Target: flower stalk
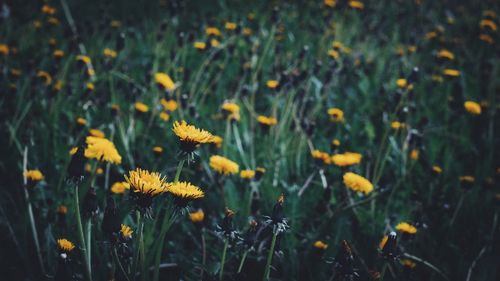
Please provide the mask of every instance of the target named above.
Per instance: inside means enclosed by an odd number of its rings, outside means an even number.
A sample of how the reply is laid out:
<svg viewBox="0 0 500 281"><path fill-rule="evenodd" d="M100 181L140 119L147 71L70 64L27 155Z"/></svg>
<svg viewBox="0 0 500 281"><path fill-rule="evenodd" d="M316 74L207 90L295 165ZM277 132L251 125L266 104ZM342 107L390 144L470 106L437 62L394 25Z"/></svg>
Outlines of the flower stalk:
<svg viewBox="0 0 500 281"><path fill-rule="evenodd" d="M266 264L264 272L263 281L267 281L269 279L270 271L270 267L272 262L272 258L274 254L274 250L278 233L277 228L275 225L273 228L273 237L271 243L270 250L268 255Z"/></svg>
<svg viewBox="0 0 500 281"><path fill-rule="evenodd" d="M229 239L225 239L225 241L222 253L221 261L221 265L219 275L219 279L220 281L223 280L224 267L226 256L227 250L229 243Z"/></svg>

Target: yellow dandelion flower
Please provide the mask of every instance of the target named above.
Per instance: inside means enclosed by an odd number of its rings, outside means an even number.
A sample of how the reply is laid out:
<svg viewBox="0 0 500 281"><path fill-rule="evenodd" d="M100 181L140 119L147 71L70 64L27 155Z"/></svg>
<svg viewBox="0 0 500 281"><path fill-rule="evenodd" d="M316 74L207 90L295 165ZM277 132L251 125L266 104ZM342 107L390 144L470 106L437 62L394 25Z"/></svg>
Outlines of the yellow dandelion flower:
<svg viewBox="0 0 500 281"><path fill-rule="evenodd" d="M340 140L336 139L335 139L333 140L332 141L332 145L336 146L334 147L339 147L341 144Z"/></svg>
<svg viewBox="0 0 500 281"><path fill-rule="evenodd" d="M213 135L207 131L199 129L192 125L188 125L184 120L180 123L176 120L173 125L173 131L179 138L181 142L181 148L184 152L189 153L193 152L199 144L208 143L213 142Z"/></svg>
<svg viewBox="0 0 500 281"><path fill-rule="evenodd" d="M409 234L414 234L417 232L417 228L410 224L406 222L401 222L395 227L398 231Z"/></svg>
<svg viewBox="0 0 500 281"><path fill-rule="evenodd" d="M38 71L36 75L38 78L42 78L44 81L46 86L52 84L52 77L48 72L44 71Z"/></svg>
<svg viewBox="0 0 500 281"><path fill-rule="evenodd" d="M79 55L76 57L76 61L82 62L83 63L87 65L91 64L91 58L87 56L83 55Z"/></svg>
<svg viewBox="0 0 500 281"><path fill-rule="evenodd" d="M216 39L211 39L210 42L211 47L216 48L220 46L220 41L219 41Z"/></svg>
<svg viewBox="0 0 500 281"><path fill-rule="evenodd" d="M66 206L62 205L61 205L59 206L58 206L56 211L58 212L56 213L63 214L67 214L68 208Z"/></svg>
<svg viewBox="0 0 500 281"><path fill-rule="evenodd" d="M487 19L484 19L480 21L480 28L485 29L485 28L489 28L492 31L497 31L497 26L495 22L491 20Z"/></svg>
<svg viewBox="0 0 500 281"><path fill-rule="evenodd" d="M149 111L149 107L145 104L141 102L136 102L134 106L136 111L142 113L147 113Z"/></svg>
<svg viewBox="0 0 500 281"><path fill-rule="evenodd" d="M207 27L205 30L206 34L210 36L219 36L221 35L221 31L218 28L214 27Z"/></svg>
<svg viewBox="0 0 500 281"><path fill-rule="evenodd" d="M200 209L194 212L189 213L189 217L192 222L195 223L199 223L203 221L205 216L204 211Z"/></svg>
<svg viewBox="0 0 500 281"><path fill-rule="evenodd" d="M253 170L248 169L240 171L240 178L245 179L251 179L255 177L255 171Z"/></svg>
<svg viewBox="0 0 500 281"><path fill-rule="evenodd" d="M336 6L337 2L336 0L324 0L324 5L332 8Z"/></svg>
<svg viewBox="0 0 500 281"><path fill-rule="evenodd" d="M53 56L56 58L62 58L64 55L65 54L63 50L57 49L59 50L55 50L53 53Z"/></svg>
<svg viewBox="0 0 500 281"><path fill-rule="evenodd" d="M177 109L177 103L176 101L172 99L167 101L166 99L162 98L160 101L161 105L163 106L165 110L173 112L174 111Z"/></svg>
<svg viewBox="0 0 500 281"><path fill-rule="evenodd" d="M94 137L103 138L105 138L105 134L101 130L95 129L90 129L89 132L90 135Z"/></svg>
<svg viewBox="0 0 500 281"><path fill-rule="evenodd" d="M330 117L330 120L333 122L340 123L344 122L344 113L341 109L337 108L329 108L327 112Z"/></svg>
<svg viewBox="0 0 500 281"><path fill-rule="evenodd" d="M474 115L480 115L481 113L481 107L477 102L471 101L466 101L464 104L464 109L465 107L466 111Z"/></svg>
<svg viewBox="0 0 500 281"><path fill-rule="evenodd" d="M225 29L230 30L235 30L237 28L237 24L233 22L226 22L225 25Z"/></svg>
<svg viewBox="0 0 500 281"><path fill-rule="evenodd" d="M455 69L444 69L443 71L443 75L452 77L456 77L460 76L460 71Z"/></svg>
<svg viewBox="0 0 500 281"><path fill-rule="evenodd" d="M205 42L197 41L193 43L194 48L195 48L199 50L204 50L206 48L206 44Z"/></svg>
<svg viewBox="0 0 500 281"><path fill-rule="evenodd" d="M130 189L130 187L129 183L125 182L115 182L111 187L111 192L115 194L123 194L125 191Z"/></svg>
<svg viewBox="0 0 500 281"><path fill-rule="evenodd" d="M244 29L243 27L242 33L244 36L248 36L252 35L253 32L251 28L245 27Z"/></svg>
<svg viewBox="0 0 500 281"><path fill-rule="evenodd" d="M165 121L169 121L170 117L170 115L166 112L162 112L159 114L159 118L164 121L167 122Z"/></svg>
<svg viewBox="0 0 500 281"><path fill-rule="evenodd" d="M419 150L417 149L412 149L410 153L410 159L415 161L419 159Z"/></svg>
<svg viewBox="0 0 500 281"><path fill-rule="evenodd" d="M108 58L116 58L117 56L117 52L114 50L109 48L105 48L103 51L103 55Z"/></svg>
<svg viewBox="0 0 500 281"><path fill-rule="evenodd" d="M271 89L275 89L279 86L279 82L276 80L268 80L266 83L267 87Z"/></svg>
<svg viewBox="0 0 500 281"><path fill-rule="evenodd" d="M222 108L222 110L228 113L228 119L233 120L239 121L240 119L240 107L236 103L230 102L224 102L221 108Z"/></svg>
<svg viewBox="0 0 500 281"><path fill-rule="evenodd" d="M371 193L373 190L373 186L371 182L365 178L361 176L351 172L346 172L343 177L343 181L346 186L352 190L356 192L361 192L365 194Z"/></svg>
<svg viewBox="0 0 500 281"><path fill-rule="evenodd" d="M121 21L117 20L113 20L110 22L110 26L114 28L118 28L121 27L122 24Z"/></svg>
<svg viewBox="0 0 500 281"><path fill-rule="evenodd" d="M442 168L436 165L435 164L432 168L432 171L437 174L441 174L442 172Z"/></svg>
<svg viewBox="0 0 500 281"><path fill-rule="evenodd" d="M262 125L269 126L273 126L277 124L277 119L273 117L268 117L263 115L259 115L257 118L257 122Z"/></svg>
<svg viewBox="0 0 500 281"><path fill-rule="evenodd" d="M76 121L78 125L83 126L85 126L87 124L87 120L81 117L78 117Z"/></svg>
<svg viewBox="0 0 500 281"><path fill-rule="evenodd" d="M52 25L59 25L60 23L59 19L55 17L50 17L47 19L47 23L51 24Z"/></svg>
<svg viewBox="0 0 500 281"><path fill-rule="evenodd" d="M215 146L217 148L221 148L223 143L223 138L219 136L215 135L213 136L213 140L212 142Z"/></svg>
<svg viewBox="0 0 500 281"><path fill-rule="evenodd" d="M157 154L161 154L163 152L163 148L159 146L156 146L152 148L152 151Z"/></svg>
<svg viewBox="0 0 500 281"><path fill-rule="evenodd" d="M36 29L40 29L42 26L42 22L39 20L34 20L33 23L32 22L34 28Z"/></svg>
<svg viewBox="0 0 500 281"><path fill-rule="evenodd" d="M437 57L440 58L445 58L450 60L454 60L455 58L454 54L450 51L446 49L442 49L437 53Z"/></svg>
<svg viewBox="0 0 500 281"><path fill-rule="evenodd" d="M347 152L340 154L336 154L331 157L332 162L337 166L342 167L350 166L359 164L360 163L362 159L362 155L358 153L348 152Z"/></svg>
<svg viewBox="0 0 500 281"><path fill-rule="evenodd" d="M204 197L204 193L199 187L192 184L188 182L174 182L176 183L171 183L167 184L167 186L166 191L172 195L176 198L184 200L190 200L199 199Z"/></svg>
<svg viewBox="0 0 500 281"><path fill-rule="evenodd" d="M171 91L175 90L176 86L175 84L168 74L160 72L159 72L155 74L155 79L156 83L166 90Z"/></svg>
<svg viewBox="0 0 500 281"><path fill-rule="evenodd" d="M54 15L56 11L56 9L55 8L50 6L50 5L45 4L44 6L43 4L41 11L46 14L50 15Z"/></svg>
<svg viewBox="0 0 500 281"><path fill-rule="evenodd" d="M315 248L321 250L326 250L328 248L328 244L327 244L320 240L316 240L318 241L315 241L313 245L314 247Z"/></svg>
<svg viewBox="0 0 500 281"><path fill-rule="evenodd" d="M391 128L397 130L402 129L406 127L406 124L398 121L393 121L391 124Z"/></svg>
<svg viewBox="0 0 500 281"><path fill-rule="evenodd" d="M403 78L399 78L401 79L397 79L396 84L399 88L406 88L408 85L407 80Z"/></svg>
<svg viewBox="0 0 500 281"><path fill-rule="evenodd" d="M120 164L122 159L117 150L115 146L112 142L105 138L94 137L89 135L86 139L87 147L85 151L85 157L90 159L94 158L100 161L103 161L115 164Z"/></svg>
<svg viewBox="0 0 500 281"><path fill-rule="evenodd" d="M354 9L364 9L364 3L360 1L349 1L349 6Z"/></svg>
<svg viewBox="0 0 500 281"><path fill-rule="evenodd" d="M135 170L129 171L129 174L124 176L126 181L130 186L131 195L135 200L138 206L142 208L149 208L152 203L152 198L162 193L166 192L168 184L167 185L165 177L162 177L160 173L155 172L151 172L138 168Z"/></svg>
<svg viewBox="0 0 500 281"><path fill-rule="evenodd" d="M43 173L39 170L38 169L36 170L28 170L23 173L24 177L25 177L29 180L34 182L41 181L45 178L44 177Z"/></svg>
<svg viewBox="0 0 500 281"><path fill-rule="evenodd" d="M319 150L314 150L311 152L311 156L315 159L322 161L325 164L330 164L331 162L331 158L329 154L325 152L323 152Z"/></svg>
<svg viewBox="0 0 500 281"><path fill-rule="evenodd" d="M459 178L460 182L469 183L474 183L475 181L475 177L470 175L466 175L464 176L460 176Z"/></svg>
<svg viewBox="0 0 500 281"><path fill-rule="evenodd" d="M89 82L86 84L86 89L91 92L92 91L94 91L95 87L95 85L93 83Z"/></svg>
<svg viewBox="0 0 500 281"><path fill-rule="evenodd" d="M121 224L121 227L120 232L123 238L129 239L132 238L132 234L133 232L131 228L132 227L126 226L128 225Z"/></svg>
<svg viewBox="0 0 500 281"><path fill-rule="evenodd" d="M234 174L238 172L239 170L239 165L236 163L224 157L217 155L215 155L210 157L209 161L209 165L212 169L221 174L226 175Z"/></svg>
<svg viewBox="0 0 500 281"><path fill-rule="evenodd" d="M75 245L70 241L66 239L58 239L57 242L58 246L61 251L70 252L75 248Z"/></svg>
<svg viewBox="0 0 500 281"><path fill-rule="evenodd" d="M339 52L336 50L329 50L327 54L329 54L327 55L335 59L338 59L340 56Z"/></svg>
<svg viewBox="0 0 500 281"><path fill-rule="evenodd" d="M492 44L494 44L494 38L487 34L480 34L479 37L480 40L485 42L491 45Z"/></svg>
<svg viewBox="0 0 500 281"><path fill-rule="evenodd" d="M77 150L78 152L78 147L72 147L69 152L70 155L72 155L76 154Z"/></svg>

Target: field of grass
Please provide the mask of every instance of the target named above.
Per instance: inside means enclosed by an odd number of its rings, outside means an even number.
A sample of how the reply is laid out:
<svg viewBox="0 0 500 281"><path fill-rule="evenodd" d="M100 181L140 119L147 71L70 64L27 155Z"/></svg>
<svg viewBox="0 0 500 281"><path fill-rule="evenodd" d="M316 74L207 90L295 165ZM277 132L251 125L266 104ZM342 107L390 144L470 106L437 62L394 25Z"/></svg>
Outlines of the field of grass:
<svg viewBox="0 0 500 281"><path fill-rule="evenodd" d="M115 280L119 281L198 280L499 280L500 274L499 208L500 204L499 32L498 1L363 0L285 1L188 0L132 1L19 0L2 2L0 33L0 189L0 280Z"/></svg>

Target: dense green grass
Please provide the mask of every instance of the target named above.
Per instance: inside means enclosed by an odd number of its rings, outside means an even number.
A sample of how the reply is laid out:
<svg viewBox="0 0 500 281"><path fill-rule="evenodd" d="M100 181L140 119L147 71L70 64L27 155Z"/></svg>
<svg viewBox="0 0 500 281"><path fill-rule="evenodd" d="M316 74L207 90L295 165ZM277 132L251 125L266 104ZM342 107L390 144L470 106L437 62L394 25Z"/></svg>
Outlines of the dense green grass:
<svg viewBox="0 0 500 281"><path fill-rule="evenodd" d="M110 186L136 167L159 172L173 182L178 164L185 157L179 153L179 140L172 130L173 121L184 120L225 139L220 149L211 144L200 146L195 160L185 163L179 178L202 187L205 197L192 203L178 215L163 241L160 280L215 280L219 278L225 238L217 233L226 207L234 210L234 228L244 234L251 219L257 220L259 232L255 248L246 255L244 246L232 241L228 246L222 277L226 280L262 280L273 234L264 217L271 215L280 193L285 195L284 214L291 228L278 236L269 280L351 280L338 269L342 259L341 240L349 241L353 254L354 280L373 280L379 272L384 280L497 280L500 246L498 238L498 214L500 167L498 147L499 50L497 42L488 43L478 37L485 33L498 42L498 31L490 26L480 26L481 20L491 18L486 10L498 12L498 3L467 1L365 1L363 10L350 8L348 1L338 1L336 7L328 7L321 1L211 1L150 1L64 1L49 1L60 24L48 24L49 15L42 12L42 4L19 1L7 4L11 14L1 20L0 43L7 45L10 53L1 55L1 141L0 236L3 242L0 257L0 273L8 280L49 280L63 267L77 280L86 279L75 209L75 186L66 180L71 148L83 144L91 128L102 130L123 158L120 165L99 163L103 174L88 173L79 187L81 203L91 185L96 188L99 213L92 218L91 259L93 280L125 280L113 255L113 246L100 229L108 196L115 199L121 220L135 232L118 254L131 281L133 266L128 267L138 250L138 221L128 194L110 194ZM164 213L172 203L168 195L156 198L144 228L145 267L153 267ZM218 154L237 162L241 170L264 167L266 171L261 180L244 180L238 175L220 176L209 165L209 157ZM398 232L398 259L386 260L378 249L379 241L402 221L418 227L415 235ZM170 120L162 121L160 99L167 96L153 80L155 72L166 72L178 86L170 95L179 108L168 112ZM350 151L364 155L360 164L345 168L313 159L312 152L316 149L332 154ZM348 189L341 178L349 170L370 179L375 191L365 195ZM62 266L56 241L63 237L73 242L77 248L69 253L69 261ZM32 187L23 184L23 167L40 170L46 178ZM240 106L240 121L230 121L220 108L228 100ZM345 122L333 123L326 111L334 107L343 109ZM278 124L267 129L257 123L257 115L275 116ZM89 75L75 57L88 54L96 75ZM206 216L202 224L191 223L188 213L202 208ZM464 107L465 100L481 103L481 115L469 113ZM335 40L343 45L336 60L328 55ZM134 109L136 101L149 105L149 112L141 113ZM137 280L153 280L153 270L138 274ZM455 54L452 60L436 56L444 48ZM218 27L222 36L207 36L206 27ZM102 54L105 47L117 51L117 58L107 58ZM252 211L251 189L258 190L259 196ZM37 77L39 71L49 72L52 83ZM459 77L443 75L443 69L457 69ZM397 87L396 80L406 78L411 88ZM268 80L279 80L279 88L271 89L265 85ZM390 127L393 121L405 122L406 127L397 130ZM318 239L329 245L324 251L313 246ZM198 51L192 44L207 41L207 49ZM225 22L236 22L237 30L225 30ZM407 259L416 262L414 269L400 264ZM56 48L65 52L59 60L52 55ZM212 38L220 40L220 47L209 47ZM342 144L334 151L330 145L335 138ZM459 179L467 175L475 177L471 184ZM154 146L164 148L160 156L151 151ZM56 211L63 204L68 210L64 216ZM241 273L236 274L242 258L246 256ZM410 158L411 150L418 151L418 159ZM79 117L86 119L85 126L75 122ZM432 166L442 167L442 173L434 173ZM95 88L89 92L86 83L93 83ZM20 70L20 76L12 75L12 69ZM244 35L244 28L252 29L250 35ZM119 106L119 113L113 112L112 105ZM436 38L429 38L429 32L436 32ZM98 161L87 160L92 168ZM58 80L63 86L55 91ZM121 22L113 28L112 20Z"/></svg>

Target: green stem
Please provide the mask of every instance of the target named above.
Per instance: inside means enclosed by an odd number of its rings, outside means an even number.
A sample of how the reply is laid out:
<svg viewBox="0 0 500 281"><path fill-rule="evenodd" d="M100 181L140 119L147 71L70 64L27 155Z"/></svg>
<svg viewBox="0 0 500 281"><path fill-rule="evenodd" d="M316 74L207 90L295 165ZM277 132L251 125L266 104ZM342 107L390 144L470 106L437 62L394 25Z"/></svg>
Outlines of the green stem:
<svg viewBox="0 0 500 281"><path fill-rule="evenodd" d="M242 269L248 253L249 253L250 249L247 249L244 253L238 268L237 273L240 273Z"/></svg>
<svg viewBox="0 0 500 281"><path fill-rule="evenodd" d="M130 280L123 266L120 261L117 253L116 248L113 247L113 253L112 251L113 257L114 257L117 264L123 275L127 281L131 281Z"/></svg>
<svg viewBox="0 0 500 281"><path fill-rule="evenodd" d="M174 182L178 182L180 177L181 172L185 161L185 159L182 159L178 164L176 171L175 178L174 177Z"/></svg>
<svg viewBox="0 0 500 281"><path fill-rule="evenodd" d="M219 279L220 281L223 280L224 265L225 263L226 255L229 242L229 240L227 239L225 239L224 247L223 249L221 261L221 266L219 274Z"/></svg>
<svg viewBox="0 0 500 281"><path fill-rule="evenodd" d="M136 211L138 228L138 233L135 244L138 245L139 249L135 252L133 261L133 265L132 278L135 280L137 272L139 256L139 252L141 251L141 244L143 232L144 224L143 218L140 212L141 211Z"/></svg>
<svg viewBox="0 0 500 281"><path fill-rule="evenodd" d="M267 281L269 279L270 271L270 267L272 262L272 258L274 253L274 250L276 242L277 235L276 226L274 226L273 231L273 236L269 253L268 255L264 273L263 280L263 281Z"/></svg>
<svg viewBox="0 0 500 281"><path fill-rule="evenodd" d="M168 208L165 214L161 229L159 238L159 242L155 257L154 276L152 280L157 281L159 277L159 271L161 258L164 244L165 236L171 226L175 220L177 216L177 213L175 209L173 210L171 215L168 214Z"/></svg>
<svg viewBox="0 0 500 281"><path fill-rule="evenodd" d="M92 279L91 270L90 265L88 261L86 251L85 240L80 212L79 198L78 183L75 187L75 191L74 195L75 199L75 204L76 216L78 232L81 245L82 256L83 256L85 267L85 272L87 279L91 281Z"/></svg>
<svg viewBox="0 0 500 281"><path fill-rule="evenodd" d="M85 247L86 245L87 255L87 262L90 266L92 264L91 261L91 235L92 223L90 218L88 219L87 219L85 228L86 242Z"/></svg>

